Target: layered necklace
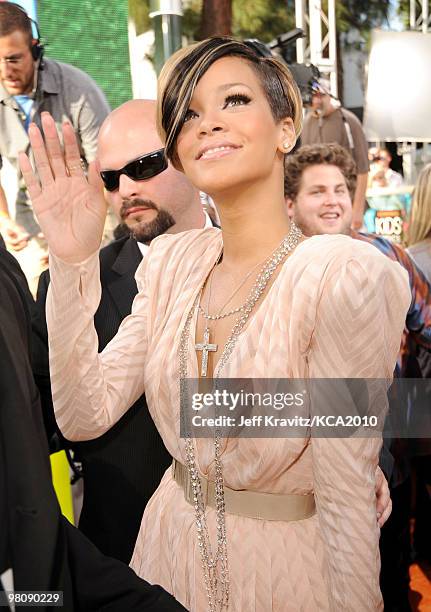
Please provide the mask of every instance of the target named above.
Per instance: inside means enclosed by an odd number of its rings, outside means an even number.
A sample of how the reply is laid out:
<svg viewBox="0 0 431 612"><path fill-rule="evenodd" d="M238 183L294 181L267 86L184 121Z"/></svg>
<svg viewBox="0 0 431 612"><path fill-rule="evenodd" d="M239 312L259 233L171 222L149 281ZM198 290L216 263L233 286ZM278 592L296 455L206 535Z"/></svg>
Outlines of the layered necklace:
<svg viewBox="0 0 431 612"><path fill-rule="evenodd" d="M209 352L214 352L218 350L218 345L210 342L210 336L209 321L216 321L244 311L245 307L245 303L241 306L224 313L222 312L225 308L244 285L248 279L255 270L262 262L258 262L247 274L242 281L229 297L220 309L218 314L213 315L209 314L209 310L211 299L212 284L215 268L221 259L222 253L217 260L209 275L207 310L206 312L200 303L203 290L203 286L199 296L198 310L207 323L203 335L203 342L195 344L195 351L202 351L201 373L201 377L207 377L208 359Z"/></svg>
<svg viewBox="0 0 431 612"><path fill-rule="evenodd" d="M208 602L208 612L217 612L227 609L229 601L229 574L225 516L224 483L221 457L219 433L216 429L214 438L215 498L217 545L213 554L205 513L206 507L203 497L201 483L197 466L194 445L191 438L186 438L185 445L186 464L189 472L193 495L196 529ZM242 306L224 313L224 309L237 293L259 264L252 269L223 306L218 314L211 315L209 311L211 284L208 289L209 294L207 312L200 303L205 282L204 283L187 317L180 337L179 354L179 367L180 381L188 378L188 345L190 337L190 328L196 308L207 322L202 341L195 345L195 351L202 351L202 359L201 376L207 376L208 353L217 351L218 345L210 342L210 333L208 321L221 319L239 313L223 350L214 374L214 378L219 378L221 370L229 358L241 332L256 304L264 292L276 270L285 260L298 244L302 237L302 233L292 221L290 230L279 246L265 261L248 296ZM183 383L180 387L180 396L181 406L185 407L189 405L187 385ZM219 257L215 265L220 261Z"/></svg>

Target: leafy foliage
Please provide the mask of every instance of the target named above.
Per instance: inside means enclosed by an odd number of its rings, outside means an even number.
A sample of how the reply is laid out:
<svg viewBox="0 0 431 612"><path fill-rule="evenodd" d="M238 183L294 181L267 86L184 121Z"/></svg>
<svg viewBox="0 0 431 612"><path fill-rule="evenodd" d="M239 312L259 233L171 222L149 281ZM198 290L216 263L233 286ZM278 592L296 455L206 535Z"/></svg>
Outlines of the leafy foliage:
<svg viewBox="0 0 431 612"><path fill-rule="evenodd" d="M268 42L275 38L276 36L295 28L295 17L294 2L286 2L282 0L255 0L251 2L248 0L235 0L233 3L233 34L241 38L258 38L264 42ZM286 7L289 3L293 7Z"/></svg>
<svg viewBox="0 0 431 612"><path fill-rule="evenodd" d="M361 34L365 34L375 27L380 27L384 24L388 25L388 16L391 3L391 0L343 0L343 2L336 2L336 10L337 28L342 32L346 32L352 29L357 29Z"/></svg>
<svg viewBox="0 0 431 612"><path fill-rule="evenodd" d="M202 7L202 0L187 0L183 2L183 12L182 27L184 36L186 36L189 41L197 40L198 34L200 28Z"/></svg>
<svg viewBox="0 0 431 612"><path fill-rule="evenodd" d="M295 27L294 2L290 2L292 9L286 8L285 0L248 0L232 0L233 17L232 26L232 34L240 38L254 37L268 42L281 33ZM184 9L183 26L183 31L189 40L199 40L199 34L201 22L202 0L184 0L183 5Z"/></svg>
<svg viewBox="0 0 431 612"><path fill-rule="evenodd" d="M253 37L268 42L280 34L295 28L295 0L232 0L233 16L232 32L234 36L245 38ZM337 32L346 32L352 29L356 29L365 37L372 28L387 23L391 0L345 0L336 2ZM190 39L198 40L200 20L202 5L202 0L184 0L183 4L184 8L183 29L185 35ZM327 11L327 0L323 4L323 9Z"/></svg>
<svg viewBox="0 0 431 612"><path fill-rule="evenodd" d="M135 24L136 30L137 35L141 34L151 29L151 20L149 16L149 8L150 4L149 0L128 0L129 14L132 18Z"/></svg>
<svg viewBox="0 0 431 612"><path fill-rule="evenodd" d="M278 35L295 27L295 0L232 0L233 18L233 35L240 37L255 37L267 42L274 38ZM337 27L340 32L346 32L351 29L356 29L365 35L371 28L380 26L387 22L391 0L343 0L343 2L337 1L336 6ZM202 0L183 0L183 33L190 40L198 40L202 8ZM130 10L135 19L138 33L150 28L149 9L149 0L129 0ZM408 13L408 0L400 0L401 9ZM327 0L323 4L323 9L327 10Z"/></svg>

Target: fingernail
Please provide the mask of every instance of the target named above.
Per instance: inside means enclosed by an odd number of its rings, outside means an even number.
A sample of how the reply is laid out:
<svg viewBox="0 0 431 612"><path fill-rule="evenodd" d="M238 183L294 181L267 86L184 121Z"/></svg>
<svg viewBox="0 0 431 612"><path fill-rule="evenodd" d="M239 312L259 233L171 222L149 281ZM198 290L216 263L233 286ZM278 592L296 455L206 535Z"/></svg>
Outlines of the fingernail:
<svg viewBox="0 0 431 612"><path fill-rule="evenodd" d="M381 512L377 512L377 517L379 520L382 515L382 513Z"/></svg>

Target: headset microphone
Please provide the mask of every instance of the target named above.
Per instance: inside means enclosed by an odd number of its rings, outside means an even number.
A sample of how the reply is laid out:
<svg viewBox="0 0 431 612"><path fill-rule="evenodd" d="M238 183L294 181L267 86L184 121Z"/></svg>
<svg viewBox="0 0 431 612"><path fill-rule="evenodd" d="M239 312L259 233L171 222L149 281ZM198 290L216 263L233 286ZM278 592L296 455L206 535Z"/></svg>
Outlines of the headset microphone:
<svg viewBox="0 0 431 612"><path fill-rule="evenodd" d="M43 70L44 66L43 64L44 46L41 40L40 30L37 21L31 18L25 10L19 5L14 5L21 11L25 14L29 21L31 25L35 27L37 38L32 41L31 49L31 53L34 61L38 63L38 69Z"/></svg>

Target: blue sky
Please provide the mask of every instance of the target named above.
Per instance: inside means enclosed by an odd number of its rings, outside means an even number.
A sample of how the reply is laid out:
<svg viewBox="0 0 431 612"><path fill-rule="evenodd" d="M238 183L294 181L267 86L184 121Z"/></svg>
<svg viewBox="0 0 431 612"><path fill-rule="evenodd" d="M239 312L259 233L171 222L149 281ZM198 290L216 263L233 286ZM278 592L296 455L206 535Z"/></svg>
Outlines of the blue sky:
<svg viewBox="0 0 431 612"><path fill-rule="evenodd" d="M398 3L399 4L398 0L391 0L391 7L389 19L389 29L391 30L400 31L405 29L402 22L397 14Z"/></svg>

